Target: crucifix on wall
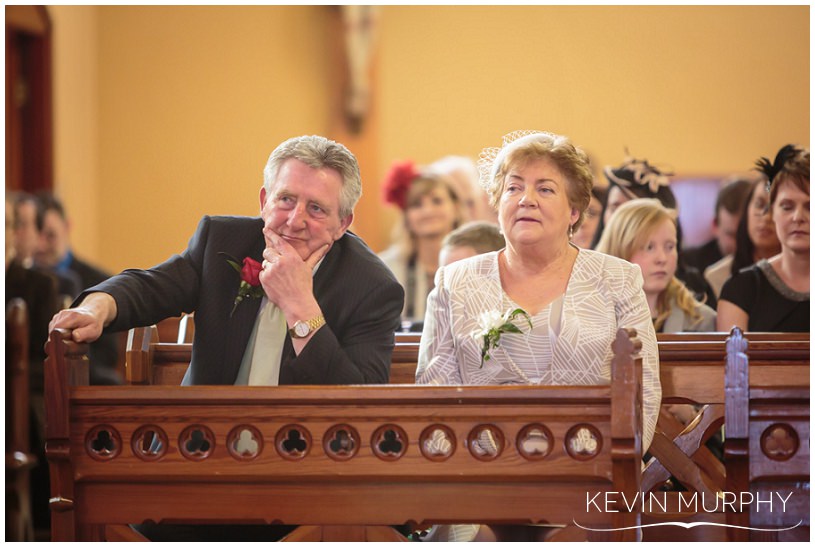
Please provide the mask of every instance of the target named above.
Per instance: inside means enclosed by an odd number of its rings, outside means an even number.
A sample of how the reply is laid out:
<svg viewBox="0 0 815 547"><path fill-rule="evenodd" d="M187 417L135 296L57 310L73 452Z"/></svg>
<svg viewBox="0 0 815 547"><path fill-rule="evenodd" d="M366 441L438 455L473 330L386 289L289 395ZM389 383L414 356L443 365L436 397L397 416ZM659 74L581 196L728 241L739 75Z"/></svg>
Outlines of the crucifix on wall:
<svg viewBox="0 0 815 547"><path fill-rule="evenodd" d="M343 35L346 56L347 82L345 95L343 103L348 130L352 133L357 134L361 131L365 118L369 111L371 99L371 67L378 28L378 21L380 8L376 6L344 5L341 8Z"/></svg>

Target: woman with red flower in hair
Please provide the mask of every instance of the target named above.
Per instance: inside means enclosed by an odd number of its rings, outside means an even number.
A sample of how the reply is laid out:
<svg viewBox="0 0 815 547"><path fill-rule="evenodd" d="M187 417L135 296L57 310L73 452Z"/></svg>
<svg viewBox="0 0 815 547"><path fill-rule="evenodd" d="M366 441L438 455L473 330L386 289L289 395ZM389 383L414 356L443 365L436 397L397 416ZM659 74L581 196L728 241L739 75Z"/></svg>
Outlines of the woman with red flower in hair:
<svg viewBox="0 0 815 547"><path fill-rule="evenodd" d="M451 181L446 176L419 170L410 160L393 163L382 184L384 202L396 205L403 213L403 221L396 225L392 245L378 255L391 270L405 290L405 306L402 314L403 325L411 330L420 330L424 315L427 296L434 286L433 280L438 266L438 259L442 241L446 235L461 224L464 219L459 198Z"/></svg>

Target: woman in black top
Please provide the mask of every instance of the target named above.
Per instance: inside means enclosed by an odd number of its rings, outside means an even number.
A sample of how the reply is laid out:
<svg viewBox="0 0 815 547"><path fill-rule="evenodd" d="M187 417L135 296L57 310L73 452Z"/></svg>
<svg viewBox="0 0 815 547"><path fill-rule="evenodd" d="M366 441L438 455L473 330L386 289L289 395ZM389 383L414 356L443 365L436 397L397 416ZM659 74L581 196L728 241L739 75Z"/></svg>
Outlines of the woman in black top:
<svg viewBox="0 0 815 547"><path fill-rule="evenodd" d="M717 330L727 331L734 326L750 331L809 332L809 250L809 150L788 144L780 150L772 164L764 157L757 164L771 182L770 197L770 210L781 246L781 253L743 269L724 284L717 311Z"/></svg>

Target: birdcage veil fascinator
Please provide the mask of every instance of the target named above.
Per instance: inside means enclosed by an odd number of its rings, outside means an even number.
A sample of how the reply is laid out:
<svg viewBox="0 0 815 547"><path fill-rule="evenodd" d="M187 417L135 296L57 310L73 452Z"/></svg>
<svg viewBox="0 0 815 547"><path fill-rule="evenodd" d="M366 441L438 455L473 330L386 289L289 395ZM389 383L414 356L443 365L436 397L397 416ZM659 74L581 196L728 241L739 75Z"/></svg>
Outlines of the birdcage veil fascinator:
<svg viewBox="0 0 815 547"><path fill-rule="evenodd" d="M482 187L488 194L492 194L496 183L495 178L506 156L510 151L531 141L542 139L553 141L562 138L550 132L535 130L518 130L502 136L502 147L488 147L483 149L479 155L477 163L479 174L479 182Z"/></svg>

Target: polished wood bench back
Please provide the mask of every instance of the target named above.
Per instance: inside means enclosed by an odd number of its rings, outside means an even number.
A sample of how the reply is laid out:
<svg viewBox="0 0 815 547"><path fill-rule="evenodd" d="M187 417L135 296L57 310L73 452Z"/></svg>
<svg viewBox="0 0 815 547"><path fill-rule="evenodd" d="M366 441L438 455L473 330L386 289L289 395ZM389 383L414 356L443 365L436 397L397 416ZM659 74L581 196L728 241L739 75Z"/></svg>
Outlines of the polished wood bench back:
<svg viewBox="0 0 815 547"><path fill-rule="evenodd" d="M725 463L706 445L725 423L725 389L726 333L679 333L658 335L663 406L649 451L652 456L643 472L642 487L646 493L680 485L688 490L703 493L710 499L727 488ZM751 378L757 381L809 363L809 333L751 333L744 335L750 340L749 355ZM154 367L164 372L155 372L152 381L143 380L139 383L179 383L189 362L191 345L152 344L141 335L134 338L143 344L137 355L143 355L151 348ZM395 384L413 384L420 340L417 333L397 334L392 360L390 383ZM671 411L674 404L695 404L696 416L687 423L678 420ZM725 523L724 513L710 514L710 519L717 523ZM680 520L689 515L672 515L673 519Z"/></svg>
<svg viewBox="0 0 815 547"><path fill-rule="evenodd" d="M631 498L639 491L641 468L641 359L633 357L640 342L621 329L614 344L613 386L189 386L87 386L84 348L70 341L70 332L57 330L50 334L45 378L48 397L48 457L52 473L53 540L100 539L102 525L145 522L185 522L286 523L339 526L445 522L579 523L590 528L625 528L602 536L607 539L634 540L639 511L627 512L618 497L613 514L588 508L586 493L616 492Z"/></svg>
<svg viewBox="0 0 815 547"><path fill-rule="evenodd" d="M725 380L727 435L725 453L728 467L727 491L768 500L776 498L774 510L770 511L767 506L752 505L750 510L728 512L728 523L738 527L728 528L732 541L794 539L809 540L810 510L810 363L798 358L795 342L779 347L765 347L769 342L756 342L735 335L729 343L737 347L726 365ZM762 351L771 352L774 360L758 360L753 356ZM777 496L787 497L782 507ZM795 527L778 533L767 531Z"/></svg>

